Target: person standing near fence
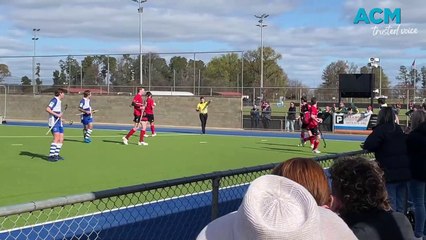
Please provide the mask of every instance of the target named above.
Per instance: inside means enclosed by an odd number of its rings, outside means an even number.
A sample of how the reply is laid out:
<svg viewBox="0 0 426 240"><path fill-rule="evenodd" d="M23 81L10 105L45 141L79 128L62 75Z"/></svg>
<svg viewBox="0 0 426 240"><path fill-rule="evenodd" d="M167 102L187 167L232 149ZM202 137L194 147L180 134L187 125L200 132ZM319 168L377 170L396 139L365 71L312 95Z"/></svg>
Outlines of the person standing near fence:
<svg viewBox="0 0 426 240"><path fill-rule="evenodd" d="M253 107L250 111L251 128L254 129L252 128L257 128L259 124L260 115L259 110L256 105L253 105Z"/></svg>
<svg viewBox="0 0 426 240"><path fill-rule="evenodd" d="M263 126L265 129L269 129L271 120L271 111L272 113L271 107L269 103L270 102L265 101L263 106L262 109L262 120Z"/></svg>
<svg viewBox="0 0 426 240"><path fill-rule="evenodd" d="M93 127L93 123L92 108L90 102L91 96L91 92L90 90L86 90L83 94L83 98L81 100L79 104L79 110L81 113L81 122L83 125L83 132L84 142L86 143L90 143L91 141L91 136Z"/></svg>
<svg viewBox="0 0 426 240"><path fill-rule="evenodd" d="M378 115L377 125L373 129L372 133L367 138L362 146L367 151L374 152L376 160L385 173L386 185L387 190L392 208L396 211L400 212L404 212L406 206L405 206L408 181L411 179L410 164L407 152L406 140L406 136L399 125L397 124L394 112L391 107L383 107L380 111Z"/></svg>
<svg viewBox="0 0 426 240"><path fill-rule="evenodd" d="M287 117L285 123L285 130L288 132L294 132L294 128L296 117L296 108L294 102L291 102L288 110Z"/></svg>
<svg viewBox="0 0 426 240"><path fill-rule="evenodd" d="M59 155L61 149L63 145L64 137L64 130L62 120L63 113L62 110L62 99L64 98L65 94L63 89L59 89L55 91L54 98L52 98L46 108L46 112L49 112L48 124L51 129L51 132L53 136L53 140L50 146L50 150L48 160L49 161L55 162L59 160L64 160L64 158Z"/></svg>
<svg viewBox="0 0 426 240"><path fill-rule="evenodd" d="M196 111L199 112L199 116L201 123L202 134L205 134L206 127L208 116L208 107L211 102L211 100L210 100L206 102L204 96L200 97L200 102L197 104Z"/></svg>
<svg viewBox="0 0 426 240"><path fill-rule="evenodd" d="M420 239L424 236L426 236L426 230L425 226L426 220L426 158L426 113L422 110L416 110L411 115L411 131L407 137L407 150L410 161L411 174L413 179L409 182L409 187L414 207L415 231L415 236Z"/></svg>

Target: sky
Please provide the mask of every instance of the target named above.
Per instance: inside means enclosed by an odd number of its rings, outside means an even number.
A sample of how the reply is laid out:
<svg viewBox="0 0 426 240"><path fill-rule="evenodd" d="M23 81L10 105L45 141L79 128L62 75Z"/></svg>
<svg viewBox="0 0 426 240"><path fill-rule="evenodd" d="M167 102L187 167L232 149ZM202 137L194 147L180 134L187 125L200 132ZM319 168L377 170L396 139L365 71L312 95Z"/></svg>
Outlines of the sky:
<svg viewBox="0 0 426 240"><path fill-rule="evenodd" d="M290 80L296 80L310 86L317 86L322 82L321 77L323 69L333 61L345 60L360 67L367 65L369 57L378 57L385 73L394 85L400 65L411 66L414 59L418 69L426 65L426 7L423 0L379 0L375 1L359 0L266 0L262 1L248 0L182 0L178 1L166 0L149 0L142 4L143 52L152 52L163 53L166 59L167 53L186 52L212 52L235 51L251 51L260 47L261 39L260 29L254 15L269 14L264 22L267 26L263 28L263 46L272 48L278 53L283 54L279 64L288 75ZM75 0L69 1L47 0L0 0L0 62L8 65L13 76L6 79L6 83L18 83L23 75L32 76L32 57L35 49L36 61L46 66L65 57L45 58L41 56L139 53L139 28L138 3L130 0ZM378 8L401 9L401 25L394 22L387 24L354 24L354 19L360 8L364 8L368 14L371 9ZM41 73L42 80L46 83L51 79L53 68L44 67ZM374 27L382 31L389 27L396 30L398 34L384 35L372 33ZM41 29L37 33L38 41L32 41L34 28ZM409 29L410 34L401 34ZM194 54L189 54L186 58L192 58ZM208 55L197 55L201 59Z"/></svg>

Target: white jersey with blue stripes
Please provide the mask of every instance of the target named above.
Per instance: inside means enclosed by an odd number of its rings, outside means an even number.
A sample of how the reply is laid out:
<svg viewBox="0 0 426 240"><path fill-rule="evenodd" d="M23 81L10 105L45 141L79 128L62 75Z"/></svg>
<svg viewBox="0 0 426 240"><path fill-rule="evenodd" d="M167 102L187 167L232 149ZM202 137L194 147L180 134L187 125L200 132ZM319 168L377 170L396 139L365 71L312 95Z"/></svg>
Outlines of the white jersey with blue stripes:
<svg viewBox="0 0 426 240"><path fill-rule="evenodd" d="M85 111L87 111L91 112L92 110L92 108L90 104L90 99L88 98L82 98L81 102L80 100L79 108ZM81 117L83 120L83 117L91 117L91 114L83 113Z"/></svg>
<svg viewBox="0 0 426 240"><path fill-rule="evenodd" d="M61 101L58 97L53 97L49 103L48 107L54 112L58 114L59 114L62 112L61 105ZM55 122L57 119L57 117L51 114L49 114L48 123L49 127L52 127ZM57 121L56 125L62 127L62 121Z"/></svg>

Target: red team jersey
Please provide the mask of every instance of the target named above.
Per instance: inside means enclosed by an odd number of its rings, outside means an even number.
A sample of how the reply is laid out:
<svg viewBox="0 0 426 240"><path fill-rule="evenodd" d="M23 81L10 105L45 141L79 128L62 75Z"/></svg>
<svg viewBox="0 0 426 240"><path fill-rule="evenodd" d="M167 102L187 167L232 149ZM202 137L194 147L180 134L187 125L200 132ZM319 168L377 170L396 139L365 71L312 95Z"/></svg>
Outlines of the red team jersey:
<svg viewBox="0 0 426 240"><path fill-rule="evenodd" d="M317 106L313 105L311 105L310 109L310 113L312 117L313 116L317 117L318 115L318 110ZM318 121L315 120L317 119L312 119L312 118L310 119L309 128L316 128L318 125Z"/></svg>
<svg viewBox="0 0 426 240"><path fill-rule="evenodd" d="M142 115L143 103L144 105L143 99L141 95L137 94L133 99L134 107L134 115L136 116L140 116Z"/></svg>
<svg viewBox="0 0 426 240"><path fill-rule="evenodd" d="M150 115L154 114L154 100L151 98L147 98L146 103L145 113L148 114L152 114Z"/></svg>

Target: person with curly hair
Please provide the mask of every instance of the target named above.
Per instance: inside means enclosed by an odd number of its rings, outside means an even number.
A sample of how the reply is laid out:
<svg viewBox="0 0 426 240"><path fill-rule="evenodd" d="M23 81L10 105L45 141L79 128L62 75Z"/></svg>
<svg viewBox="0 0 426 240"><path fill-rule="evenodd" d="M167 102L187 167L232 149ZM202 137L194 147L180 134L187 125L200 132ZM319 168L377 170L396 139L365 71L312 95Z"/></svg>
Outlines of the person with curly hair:
<svg viewBox="0 0 426 240"><path fill-rule="evenodd" d="M386 187L389 197L392 209L399 212L405 212L405 206L408 181L411 180L410 162L407 154L406 141L406 135L401 128L396 122L396 117L392 107L383 107L378 114L377 126L373 128L372 133L368 136L363 145L363 149L374 152L376 160L384 172L384 176L386 180Z"/></svg>
<svg viewBox="0 0 426 240"><path fill-rule="evenodd" d="M330 171L332 182L332 193L335 199L340 205L336 210L360 240L366 239L367 240L392 239L397 240L414 239L414 234L409 221L404 214L392 210L388 198L383 170L379 167L376 161L371 161L362 157L340 158L331 166Z"/></svg>
<svg viewBox="0 0 426 240"><path fill-rule="evenodd" d="M415 233L416 237L422 237L426 235L426 230L425 226L426 220L426 150L426 113L422 110L417 110L412 113L411 118L411 131L407 137L407 149L410 162L411 172L413 178L409 185L411 197L414 205L415 227Z"/></svg>

